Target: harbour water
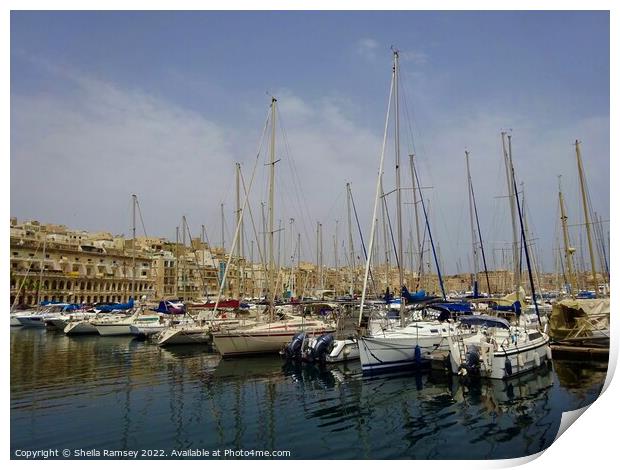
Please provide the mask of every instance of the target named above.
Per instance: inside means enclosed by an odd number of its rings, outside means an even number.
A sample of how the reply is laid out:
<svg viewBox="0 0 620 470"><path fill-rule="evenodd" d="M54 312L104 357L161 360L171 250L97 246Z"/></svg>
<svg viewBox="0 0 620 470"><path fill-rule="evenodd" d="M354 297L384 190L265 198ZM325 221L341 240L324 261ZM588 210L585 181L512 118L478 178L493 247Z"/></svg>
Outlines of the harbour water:
<svg viewBox="0 0 620 470"><path fill-rule="evenodd" d="M522 457L547 448L555 438L563 411L580 408L593 402L600 392L606 376L606 363L554 360L553 367L506 383L497 381L465 384L443 373L402 373L372 377L362 376L359 363L324 367L285 364L278 356L223 360L206 347L177 347L168 350L127 337L69 337L40 329L13 328L10 333L11 373L11 458L19 451L48 449L92 451L91 456L104 457L103 451L138 451L137 457L177 458L184 450L189 457L201 451L221 451L214 458L264 458L257 451L284 451L290 453L276 458L309 459L487 459Z"/></svg>

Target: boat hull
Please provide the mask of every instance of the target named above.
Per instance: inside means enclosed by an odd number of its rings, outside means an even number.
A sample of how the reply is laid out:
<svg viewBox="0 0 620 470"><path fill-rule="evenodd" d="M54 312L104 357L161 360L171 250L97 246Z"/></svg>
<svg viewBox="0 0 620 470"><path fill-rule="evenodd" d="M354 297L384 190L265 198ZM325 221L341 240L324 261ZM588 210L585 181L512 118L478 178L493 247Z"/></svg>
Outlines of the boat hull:
<svg viewBox="0 0 620 470"><path fill-rule="evenodd" d="M220 354L224 357L279 353L285 345L290 342L292 336L296 330L288 331L276 331L255 332L213 333L213 340L215 347ZM320 330L314 330L308 333L318 336L328 333L333 333L335 329L322 329Z"/></svg>
<svg viewBox="0 0 620 470"><path fill-rule="evenodd" d="M64 332L65 334L70 336L73 335L94 334L98 334L97 328L88 321L81 320L83 321L71 322L65 327Z"/></svg>
<svg viewBox="0 0 620 470"><path fill-rule="evenodd" d="M423 362L426 362L429 354L433 351L438 350L448 350L448 345L446 340L442 336L430 337L388 337L361 337L359 340L359 355L362 366L362 371L366 372L404 367L412 367L421 366ZM420 356L416 358L416 346L420 346Z"/></svg>
<svg viewBox="0 0 620 470"><path fill-rule="evenodd" d="M19 322L20 322L21 326L29 328L45 328L45 322L43 317L37 316L26 316L22 317L17 317Z"/></svg>
<svg viewBox="0 0 620 470"><path fill-rule="evenodd" d="M132 324L95 324L96 331L102 336L124 336L132 334L130 328Z"/></svg>
<svg viewBox="0 0 620 470"><path fill-rule="evenodd" d="M177 345L200 344L210 343L212 340L211 335L206 328L200 328L190 328L166 330L162 332L161 336L158 340L158 345L161 346Z"/></svg>

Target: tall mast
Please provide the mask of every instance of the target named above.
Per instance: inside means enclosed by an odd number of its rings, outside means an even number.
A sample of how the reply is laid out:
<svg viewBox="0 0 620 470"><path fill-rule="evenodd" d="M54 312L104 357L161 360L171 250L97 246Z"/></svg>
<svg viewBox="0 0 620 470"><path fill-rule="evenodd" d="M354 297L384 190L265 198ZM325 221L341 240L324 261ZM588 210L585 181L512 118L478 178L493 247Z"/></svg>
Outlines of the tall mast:
<svg viewBox="0 0 620 470"><path fill-rule="evenodd" d="M335 278L334 284L335 286L335 292L337 296L339 286L339 282L340 278L339 273L338 247L338 227L340 221L336 220L335 232L333 242L334 246Z"/></svg>
<svg viewBox="0 0 620 470"><path fill-rule="evenodd" d="M270 159L269 192L269 205L268 209L269 225L268 235L269 237L269 274L270 278L269 287L270 299L269 303L270 307L270 318L273 314L273 302L275 298L275 289L274 280L275 268L274 264L275 260L274 253L274 196L275 174L275 149L276 141L275 137L276 125L276 98L272 96L271 111L271 123L272 127L271 132Z"/></svg>
<svg viewBox="0 0 620 470"><path fill-rule="evenodd" d="M223 257L225 257L226 250L225 247L225 228L224 207L224 203L221 203L221 244L223 253Z"/></svg>
<svg viewBox="0 0 620 470"><path fill-rule="evenodd" d="M570 242L566 212L561 184L561 175L558 175L559 198L561 221L564 245L564 250L568 272L568 279L570 286L570 293L573 294L576 287L576 283L574 275L572 256L575 249L571 247Z"/></svg>
<svg viewBox="0 0 620 470"><path fill-rule="evenodd" d="M294 235L293 237L294 229L293 231L294 225L294 218L290 218L289 223L290 223L290 227L289 231L290 235L290 250L291 248L290 255L290 275L289 286L290 296L293 297L294 277L294 260L295 256L294 245Z"/></svg>
<svg viewBox="0 0 620 470"><path fill-rule="evenodd" d="M320 275L321 277L320 268L320 256L319 235L319 226L320 224L317 220L316 229L316 270L317 268L316 275L316 289L320 288Z"/></svg>
<svg viewBox="0 0 620 470"><path fill-rule="evenodd" d="M355 266L354 253L352 232L351 213L351 204L350 183L346 183L347 197L347 211L348 233L349 254L350 274L350 280L349 295L353 298L354 284L354 274Z"/></svg>
<svg viewBox="0 0 620 470"><path fill-rule="evenodd" d="M373 252L377 219L377 208L379 200L382 195L382 187L381 183L382 179L385 151L387 136L389 118L394 85L394 70L393 68L388 102L387 113L385 124L383 141L380 160L373 210L372 222L369 242L368 253L366 260L364 279L358 322L358 325L361 325L369 273Z"/></svg>
<svg viewBox="0 0 620 470"><path fill-rule="evenodd" d="M575 142L578 170L583 206L588 245L590 258L593 283L593 292L596 297L598 294L598 287L595 258L592 241L590 222L589 207L587 201L587 196L585 188L585 179L580 149L580 143L577 139Z"/></svg>
<svg viewBox="0 0 620 470"><path fill-rule="evenodd" d="M511 171L512 165L511 136L506 134L506 132L501 132L502 142L508 189L508 195L510 207L513 238L513 266L514 278L513 280L518 301L520 299L521 273L519 259L519 238L517 233L515 196L516 197L514 185L512 183ZM507 152L505 138L508 137L508 150Z"/></svg>
<svg viewBox="0 0 620 470"><path fill-rule="evenodd" d="M267 225L265 213L265 203L261 201L261 212L262 234L262 255L259 247L258 249L261 262L262 260L263 269L263 273L266 273L268 264L267 257ZM261 287L266 296L266 292L267 288L266 283L267 281L266 276L262 275L261 278L262 278Z"/></svg>
<svg viewBox="0 0 620 470"><path fill-rule="evenodd" d="M382 217L383 235L384 245L385 267L385 281L386 287L389 287L389 275L391 263L390 254L390 245L389 241L388 234L386 211L386 200L385 193L383 189L383 182L381 179L381 209Z"/></svg>
<svg viewBox="0 0 620 470"><path fill-rule="evenodd" d="M536 298L535 284L533 279L529 253L522 216L523 212L519 200L515 176L514 166L511 158L510 163L510 169L512 181L512 184L515 196L515 200L518 212L521 232L521 236L523 243L523 247L525 254L527 268L530 284L532 298L539 325L541 325L540 315L538 306L538 302ZM517 291L517 300L519 300L519 294ZM509 146L510 144L510 135L509 137Z"/></svg>
<svg viewBox="0 0 620 470"><path fill-rule="evenodd" d="M319 252L320 274L320 282L321 290L324 290L324 273L323 264L324 266L323 257L323 238L322 223L319 223L319 248L320 248Z"/></svg>
<svg viewBox="0 0 620 470"><path fill-rule="evenodd" d="M465 151L466 164L467 170L467 180L469 204L470 220L473 262L472 270L473 272L473 294L475 298L478 294L478 270L479 272L478 253L476 239L476 235L474 223L474 214L473 201L472 182L469 161L469 152Z"/></svg>
<svg viewBox="0 0 620 470"><path fill-rule="evenodd" d="M394 102L395 128L394 133L396 160L396 224L398 232L398 288L400 292L405 283L403 268L403 223L401 205L402 207L400 185L400 117L399 98L398 85L400 73L398 59L398 51L394 50ZM405 308L404 302L401 302L400 310L402 314Z"/></svg>
<svg viewBox="0 0 620 470"><path fill-rule="evenodd" d="M236 246L237 268L237 282L235 296L238 300L241 295L241 281L242 277L241 268L242 248L243 240L242 238L243 234L243 230L242 226L239 235L239 241ZM241 212L240 191L240 175L241 165L237 161L236 166L236 221L237 225L242 224Z"/></svg>
<svg viewBox="0 0 620 470"><path fill-rule="evenodd" d="M178 298L178 282L179 266L178 268L179 262L179 258L178 254L179 250L179 228L177 225L176 229L176 233L175 254L175 298Z"/></svg>
<svg viewBox="0 0 620 470"><path fill-rule="evenodd" d="M39 306L41 301L41 295L42 279L44 267L46 251L47 232L45 232L44 235L43 250L42 259L40 265L39 280L37 288L37 306Z"/></svg>
<svg viewBox="0 0 620 470"><path fill-rule="evenodd" d="M422 259L422 241L420 238L420 222L418 214L418 207L416 189L416 172L414 158L414 154L409 154L409 168L411 171L411 186L413 189L413 211L415 218L415 229L417 249L417 257L419 261L418 274L421 278L424 273L424 262Z"/></svg>
<svg viewBox="0 0 620 470"><path fill-rule="evenodd" d="M187 278L186 259L185 254L186 240L186 236L187 224L185 214L182 217L182 241L183 251L181 255L182 263L181 277L182 283L183 294L184 300L186 300L187 294Z"/></svg>
<svg viewBox="0 0 620 470"><path fill-rule="evenodd" d="M136 264L135 260L136 248L136 212L135 212L137 196L134 193L132 196L132 296L134 300L136 300L135 293L135 270Z"/></svg>

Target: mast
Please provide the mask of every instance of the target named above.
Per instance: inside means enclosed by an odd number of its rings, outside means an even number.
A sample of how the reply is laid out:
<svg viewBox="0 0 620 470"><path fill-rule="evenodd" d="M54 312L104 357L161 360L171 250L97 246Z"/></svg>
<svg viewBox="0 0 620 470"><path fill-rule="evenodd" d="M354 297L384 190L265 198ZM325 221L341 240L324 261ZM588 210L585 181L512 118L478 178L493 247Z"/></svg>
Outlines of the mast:
<svg viewBox="0 0 620 470"><path fill-rule="evenodd" d="M382 187L381 183L382 179L385 151L387 136L389 118L394 85L394 70L393 68L388 102L387 113L385 123L384 134L379 166L373 211L372 221L368 251L368 255L366 256L366 260L364 280L358 321L358 326L361 324L368 280L368 279L373 252L377 219L377 210L380 197L382 194Z"/></svg>
<svg viewBox="0 0 620 470"><path fill-rule="evenodd" d="M466 164L467 170L467 180L470 218L471 236L472 246L473 264L472 268L473 274L473 296L478 297L478 273L479 269L478 256L478 252L476 242L476 236L474 222L474 217L472 183L469 161L469 152L465 151Z"/></svg>
<svg viewBox="0 0 620 470"><path fill-rule="evenodd" d="M39 280L37 288L37 306L39 306L41 301L41 294L42 278L43 274L46 251L47 231L44 235L44 239L42 257L40 268L39 276ZM16 298L18 297L17 295Z"/></svg>
<svg viewBox="0 0 620 470"><path fill-rule="evenodd" d="M183 250L181 260L182 258L182 263L181 278L182 282L183 296L184 300L186 300L187 294L187 275L185 250L186 244L186 236L187 224L185 214L182 217L182 242Z"/></svg>
<svg viewBox="0 0 620 470"><path fill-rule="evenodd" d="M404 315L405 303L402 298L402 288L405 284L404 280L403 257L403 237L402 214L402 203L400 169L400 129L399 106L399 54L398 50L394 50L395 88L395 137L396 191L397 213L398 258L397 261L399 276L398 296L401 300L400 305L400 310L401 324L404 324Z"/></svg>
<svg viewBox="0 0 620 470"><path fill-rule="evenodd" d="M290 275L289 284L290 298L294 297L293 296L293 287L295 286L294 279L294 264L295 258L293 229L294 225L294 218L290 218L289 223L290 223L290 227L289 231L290 235Z"/></svg>
<svg viewBox="0 0 620 470"><path fill-rule="evenodd" d="M575 280L572 257L575 249L571 247L570 242L566 212L561 184L561 175L558 175L559 198L560 210L560 215L564 245L564 251L568 273L568 279L570 287L570 293L573 294L577 284Z"/></svg>
<svg viewBox="0 0 620 470"><path fill-rule="evenodd" d="M416 188L416 184L414 154L409 154L410 162L410 169L412 184L414 213L416 233L416 238L418 259L422 260L421 259L422 248L421 245L420 228L418 211ZM419 268L418 272L420 277L422 276L424 268L423 262L421 260L419 263Z"/></svg>
<svg viewBox="0 0 620 470"><path fill-rule="evenodd" d="M320 253L319 259L320 265L320 282L321 290L324 290L324 276L323 255L323 238L322 223L319 223L319 245L320 249L319 253Z"/></svg>
<svg viewBox="0 0 620 470"><path fill-rule="evenodd" d="M135 210L137 197L134 193L132 196L132 296L135 302L136 299L135 294L135 269L136 263L135 265L136 243L136 215Z"/></svg>
<svg viewBox="0 0 620 470"><path fill-rule="evenodd" d="M179 250L179 228L177 225L176 230L175 255L175 298L178 298L178 282L179 266L178 268L179 262L179 258L178 254Z"/></svg>
<svg viewBox="0 0 620 470"><path fill-rule="evenodd" d="M319 235L319 228L320 224L317 220L316 229L316 270L317 268L316 275L316 288L318 289L320 286L320 280L321 276L320 269L320 256Z"/></svg>
<svg viewBox="0 0 620 470"><path fill-rule="evenodd" d="M271 123L272 127L271 132L270 159L269 192L269 205L268 209L269 225L269 230L268 234L269 238L269 278L270 276L269 289L270 297L269 304L270 318L273 318L273 312L275 296L274 271L274 211L274 197L275 175L275 149L276 141L275 137L276 125L276 98L272 96L271 111Z"/></svg>
<svg viewBox="0 0 620 470"><path fill-rule="evenodd" d="M336 225L334 237L333 241L334 247L335 272L335 278L334 282L335 290L336 297L338 292L339 286L339 282L340 278L339 273L338 247L338 225L340 221L336 220Z"/></svg>
<svg viewBox="0 0 620 470"><path fill-rule="evenodd" d="M388 232L386 220L386 201L385 194L383 188L383 183L381 180L381 196L382 200L381 205L382 218L383 234L384 247L385 263L385 283L388 288L389 286L389 276L390 268L391 264L389 243Z"/></svg>
<svg viewBox="0 0 620 470"><path fill-rule="evenodd" d="M595 296L598 296L598 284L597 279L595 258L592 241L590 222L589 207L587 201L587 196L585 188L585 178L581 156L580 147L580 143L577 139L575 143L577 162L583 206L588 245L591 265L591 270L593 282L593 291Z"/></svg>
<svg viewBox="0 0 620 470"><path fill-rule="evenodd" d="M221 244L223 253L223 257L225 257L226 250L225 247L225 228L224 207L224 203L221 203Z"/></svg>
<svg viewBox="0 0 620 470"><path fill-rule="evenodd" d="M236 246L237 268L237 282L235 294L235 298L239 299L241 296L241 279L242 281L241 265L243 237L243 233L241 213L240 190L240 171L241 165L237 161L236 166L236 221L237 225L241 225L241 229L239 235L239 241Z"/></svg>
<svg viewBox="0 0 620 470"><path fill-rule="evenodd" d="M511 135L507 136L506 132L501 132L502 142L508 189L508 195L510 207L513 238L513 264L514 280L513 278L517 300L520 300L521 275L519 263L519 239L517 233L516 216L515 193L516 189L512 182L511 170L512 166ZM508 150L507 152L505 140L506 136L508 139Z"/></svg>
<svg viewBox="0 0 620 470"><path fill-rule="evenodd" d="M354 253L352 232L351 213L351 204L350 183L346 183L347 199L347 210L348 236L349 253L350 275L350 281L349 294L353 299L354 285L354 274L355 266Z"/></svg>
<svg viewBox="0 0 620 470"><path fill-rule="evenodd" d="M539 325L541 325L538 303L536 297L535 287L532 274L530 259L522 216L522 209L519 200L515 176L514 167L511 158L510 163L510 167L512 179L512 186L514 191L516 204L518 210L522 241L525 254L530 285L532 298L538 320ZM519 300L519 294L517 294L517 300ZM510 135L509 137L509 146L510 144Z"/></svg>

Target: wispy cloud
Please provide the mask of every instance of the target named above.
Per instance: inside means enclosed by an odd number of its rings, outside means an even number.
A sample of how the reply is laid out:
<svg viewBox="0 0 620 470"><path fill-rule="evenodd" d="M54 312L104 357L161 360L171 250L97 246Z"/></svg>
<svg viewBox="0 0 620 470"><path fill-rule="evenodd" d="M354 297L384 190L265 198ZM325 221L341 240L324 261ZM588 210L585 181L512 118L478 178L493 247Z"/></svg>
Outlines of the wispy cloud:
<svg viewBox="0 0 620 470"><path fill-rule="evenodd" d="M368 60L372 60L376 59L379 46L379 42L374 39L370 38L362 38L357 42L356 47L356 53Z"/></svg>

